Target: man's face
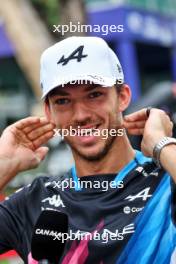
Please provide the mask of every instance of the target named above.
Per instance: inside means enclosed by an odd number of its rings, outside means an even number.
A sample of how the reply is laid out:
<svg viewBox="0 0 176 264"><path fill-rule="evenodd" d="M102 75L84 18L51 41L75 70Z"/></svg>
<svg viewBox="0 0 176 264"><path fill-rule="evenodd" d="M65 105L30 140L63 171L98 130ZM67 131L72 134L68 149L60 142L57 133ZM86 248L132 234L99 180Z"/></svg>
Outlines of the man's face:
<svg viewBox="0 0 176 264"><path fill-rule="evenodd" d="M116 130L122 126L122 117L119 108L119 96L114 86L109 88L96 85L67 85L67 86L56 88L49 97L49 103L46 107L50 120L55 123L57 128L70 130L70 127L77 130L81 131L81 129L98 129L100 132L104 129L108 129L108 131L115 128ZM92 130L91 135L86 135L66 136L65 140L69 145L73 151L73 155L77 155L88 160L98 160L105 156L111 148L111 147L118 138L114 136L109 136L105 140L101 134L100 136L94 135Z"/></svg>

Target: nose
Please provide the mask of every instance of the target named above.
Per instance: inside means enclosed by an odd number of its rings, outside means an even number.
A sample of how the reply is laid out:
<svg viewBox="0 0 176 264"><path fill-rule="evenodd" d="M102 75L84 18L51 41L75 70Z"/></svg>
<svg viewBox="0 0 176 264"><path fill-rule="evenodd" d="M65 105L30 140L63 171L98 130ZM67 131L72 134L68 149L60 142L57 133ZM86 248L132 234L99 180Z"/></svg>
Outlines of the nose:
<svg viewBox="0 0 176 264"><path fill-rule="evenodd" d="M73 122L77 125L85 125L90 119L91 121L91 115L90 108L89 110L83 102L75 102L73 109Z"/></svg>

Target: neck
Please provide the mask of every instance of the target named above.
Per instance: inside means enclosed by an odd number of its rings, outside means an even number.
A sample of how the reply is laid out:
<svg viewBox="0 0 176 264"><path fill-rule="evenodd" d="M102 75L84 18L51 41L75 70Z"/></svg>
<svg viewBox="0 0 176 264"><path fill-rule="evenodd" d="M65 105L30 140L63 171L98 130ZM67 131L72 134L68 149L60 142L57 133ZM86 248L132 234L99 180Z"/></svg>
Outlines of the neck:
<svg viewBox="0 0 176 264"><path fill-rule="evenodd" d="M78 177L84 177L82 176L101 174L112 173L116 173L118 172L126 165L132 160L133 160L135 156L135 152L130 143L127 137L128 136L122 136L120 140L114 141L114 142L111 148L104 158L100 159L102 160L94 161L89 161L79 156L75 153L73 153L73 154L75 161L76 169Z"/></svg>

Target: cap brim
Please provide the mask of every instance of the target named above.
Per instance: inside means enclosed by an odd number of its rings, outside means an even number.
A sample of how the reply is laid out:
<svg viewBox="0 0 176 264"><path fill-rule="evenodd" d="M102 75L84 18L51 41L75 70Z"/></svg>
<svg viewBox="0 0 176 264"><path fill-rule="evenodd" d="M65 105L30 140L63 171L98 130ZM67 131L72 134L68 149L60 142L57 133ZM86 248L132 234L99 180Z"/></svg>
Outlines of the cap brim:
<svg viewBox="0 0 176 264"><path fill-rule="evenodd" d="M86 82L88 82L94 84L100 85L104 87L110 87L116 84L116 78L103 77L94 75L90 75L86 76L76 76L78 77L64 79L64 81L60 79L53 83L53 85L47 89L46 90L43 94L41 98L42 99L44 99L47 95L49 92L58 87L63 87L68 84L76 84L80 85L87 84Z"/></svg>

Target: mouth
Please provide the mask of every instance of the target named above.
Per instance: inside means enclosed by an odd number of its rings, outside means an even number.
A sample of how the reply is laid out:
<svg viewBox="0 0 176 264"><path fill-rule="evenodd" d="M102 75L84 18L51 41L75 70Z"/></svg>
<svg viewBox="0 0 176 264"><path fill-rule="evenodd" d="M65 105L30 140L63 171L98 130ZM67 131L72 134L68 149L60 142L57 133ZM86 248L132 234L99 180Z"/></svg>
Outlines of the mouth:
<svg viewBox="0 0 176 264"><path fill-rule="evenodd" d="M98 130L100 127L100 123L98 124L94 124L82 126L77 127L76 130L76 135L77 143L82 145L83 146L90 146L88 147L95 145L98 141L99 136L100 132Z"/></svg>
<svg viewBox="0 0 176 264"><path fill-rule="evenodd" d="M98 128L99 130L100 124L96 124L98 125L89 125L80 127L77 131L77 135L80 136L84 137L88 136L88 137L92 136L96 136L94 135L95 133L95 131L96 133Z"/></svg>

